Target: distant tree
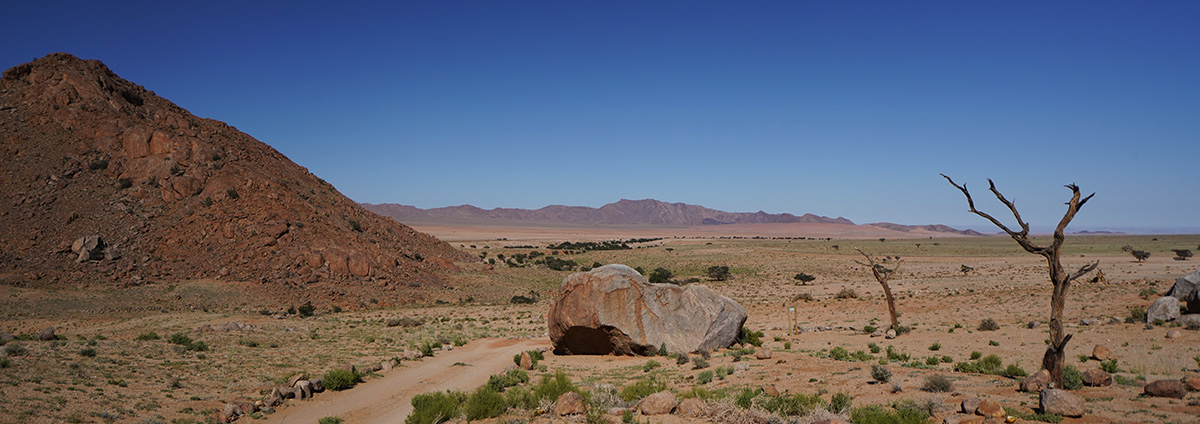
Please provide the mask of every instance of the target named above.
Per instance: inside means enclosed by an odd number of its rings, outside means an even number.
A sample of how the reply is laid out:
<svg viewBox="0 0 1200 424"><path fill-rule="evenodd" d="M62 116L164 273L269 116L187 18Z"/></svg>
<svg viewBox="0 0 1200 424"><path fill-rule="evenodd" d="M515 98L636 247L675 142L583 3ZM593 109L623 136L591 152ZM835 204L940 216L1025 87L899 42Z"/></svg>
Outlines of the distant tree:
<svg viewBox="0 0 1200 424"><path fill-rule="evenodd" d="M1187 260L1193 256L1192 250L1187 249L1171 249L1176 255L1176 260Z"/></svg>
<svg viewBox="0 0 1200 424"><path fill-rule="evenodd" d="M1095 193L1082 198L1078 186L1071 184L1065 186L1072 191L1072 196L1067 203L1068 207L1053 233L1052 243L1045 246L1035 245L1029 237L1030 225L1023 221L1014 203L1003 196L989 178L989 189L1001 203L1005 205L1013 215L1020 227L1020 231L1013 231L994 217L975 208L973 200L965 185L959 186L950 177L941 174L947 181L964 194L968 203L969 211L988 220L1007 234L1027 252L1043 256L1046 260L1049 275L1053 288L1051 300L1051 313L1049 327L1050 339L1043 357L1042 367L1048 371L1055 388L1063 389L1066 346L1072 336L1064 332L1063 312L1070 283L1096 269L1099 263L1098 261L1083 266L1073 273L1068 273L1061 264L1060 251L1065 239L1065 229L1080 209Z"/></svg>
<svg viewBox="0 0 1200 424"><path fill-rule="evenodd" d="M728 266L711 266L706 270L705 275L709 278L716 281L724 281L732 277Z"/></svg>
<svg viewBox="0 0 1200 424"><path fill-rule="evenodd" d="M1121 249L1123 252L1130 252L1133 250L1132 246L1128 245L1124 245Z"/></svg>
<svg viewBox="0 0 1200 424"><path fill-rule="evenodd" d="M652 271L648 277L648 281L651 283L670 283L674 275L671 271L661 267L659 267Z"/></svg>
<svg viewBox="0 0 1200 424"><path fill-rule="evenodd" d="M1139 262L1141 262L1147 259L1151 256L1150 252L1139 250L1133 250L1129 253Z"/></svg>
<svg viewBox="0 0 1200 424"><path fill-rule="evenodd" d="M888 281L895 273L896 269L898 269L899 261L895 262L894 268L887 268L882 264L888 260L886 257L878 262L873 256L856 247L854 249L864 256L868 262L855 261L870 268L874 277L883 288L890 316L891 328L900 334L901 330L894 302L894 297L890 289Z"/></svg>
<svg viewBox="0 0 1200 424"><path fill-rule="evenodd" d="M801 272L795 275L794 279L802 282L803 283L807 283L815 280L816 277L806 273Z"/></svg>

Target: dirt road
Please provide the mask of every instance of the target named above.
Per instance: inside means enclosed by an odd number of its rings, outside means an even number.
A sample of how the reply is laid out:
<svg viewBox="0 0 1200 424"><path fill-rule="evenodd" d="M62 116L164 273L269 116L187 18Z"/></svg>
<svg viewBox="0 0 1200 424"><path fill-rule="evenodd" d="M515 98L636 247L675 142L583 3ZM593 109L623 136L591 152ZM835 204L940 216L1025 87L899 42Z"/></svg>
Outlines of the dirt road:
<svg viewBox="0 0 1200 424"><path fill-rule="evenodd" d="M405 362L403 367L393 369L382 378L363 383L350 390L339 392L327 391L305 401L292 400L269 418L266 423L297 424L314 424L321 417L340 416L346 424L391 424L402 423L412 410L411 397L425 392L449 390L469 391L486 383L490 375L502 372L512 361L512 357L521 351L551 347L548 339L481 339L447 352L418 361Z"/></svg>

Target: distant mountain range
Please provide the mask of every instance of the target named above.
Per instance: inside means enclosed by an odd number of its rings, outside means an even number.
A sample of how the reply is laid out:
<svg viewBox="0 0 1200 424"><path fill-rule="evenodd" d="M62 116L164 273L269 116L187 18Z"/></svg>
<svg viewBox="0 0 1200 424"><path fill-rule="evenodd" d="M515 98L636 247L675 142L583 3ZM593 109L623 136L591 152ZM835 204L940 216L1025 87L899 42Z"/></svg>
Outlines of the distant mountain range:
<svg viewBox="0 0 1200 424"><path fill-rule="evenodd" d="M503 221L517 221L581 225L599 225L603 226L628 225L674 227L704 226L736 224L770 224L803 223L857 225L843 217L832 218L808 213L799 216L788 213L774 214L761 211L750 213L727 212L690 204L664 202L652 199L636 200L622 199L617 202L604 205L599 208L553 205L534 210L509 208L484 209L469 205L425 209L399 204L378 204L362 203L364 208L402 222L420 222L454 220L484 223ZM962 231L943 225L909 226L889 223L878 223L869 225L907 233L916 229L970 235L983 235L971 230Z"/></svg>

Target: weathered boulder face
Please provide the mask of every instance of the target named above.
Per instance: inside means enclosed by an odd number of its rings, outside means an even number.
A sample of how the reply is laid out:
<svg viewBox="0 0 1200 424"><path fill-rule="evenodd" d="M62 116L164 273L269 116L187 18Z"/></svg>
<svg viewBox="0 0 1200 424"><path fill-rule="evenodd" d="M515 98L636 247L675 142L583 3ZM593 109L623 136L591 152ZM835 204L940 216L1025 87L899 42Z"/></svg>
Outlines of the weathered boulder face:
<svg viewBox="0 0 1200 424"><path fill-rule="evenodd" d="M1200 285L1200 270L1197 270L1179 277L1170 290L1165 295L1174 297L1180 301L1186 301L1189 295L1196 291L1197 286Z"/></svg>
<svg viewBox="0 0 1200 424"><path fill-rule="evenodd" d="M677 286L669 284L652 284L628 266L612 264L581 273L575 273L564 279L558 296L547 316L550 336L557 354L611 354L640 355L655 351L664 344L670 352L698 352L728 346L735 342L747 317L746 308L702 285Z"/></svg>
<svg viewBox="0 0 1200 424"><path fill-rule="evenodd" d="M1165 296L1154 301L1148 309L1146 323L1154 323L1157 321L1169 322L1180 318L1180 305L1178 300L1171 296Z"/></svg>

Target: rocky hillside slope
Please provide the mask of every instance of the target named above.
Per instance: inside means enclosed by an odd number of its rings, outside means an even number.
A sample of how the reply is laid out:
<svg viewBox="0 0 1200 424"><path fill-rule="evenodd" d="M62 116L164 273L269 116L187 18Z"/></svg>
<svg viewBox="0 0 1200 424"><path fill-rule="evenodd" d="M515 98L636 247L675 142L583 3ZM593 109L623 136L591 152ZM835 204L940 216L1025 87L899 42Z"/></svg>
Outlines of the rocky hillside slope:
<svg viewBox="0 0 1200 424"><path fill-rule="evenodd" d="M360 297L396 302L422 300L421 288L444 285L437 274L455 270L454 261L468 259L444 242L366 210L272 148L222 122L200 118L146 89L120 78L100 62L57 53L5 70L0 83L0 211L0 275L6 283L33 285L143 284L161 280L207 278L260 283L264 293L355 306Z"/></svg>
<svg viewBox="0 0 1200 424"><path fill-rule="evenodd" d="M469 205L428 209L421 209L411 206L395 204L362 204L369 210L400 220L430 220L449 219L479 221L510 220L589 225L639 225L680 227L687 226L762 223L822 223L853 224L850 220L843 218L831 218L809 214L798 216L789 213L771 214L761 211L754 213L734 213L711 209L702 206L679 203L669 203L651 199L637 200L621 200L598 208L553 205L535 210L500 208L487 210Z"/></svg>

